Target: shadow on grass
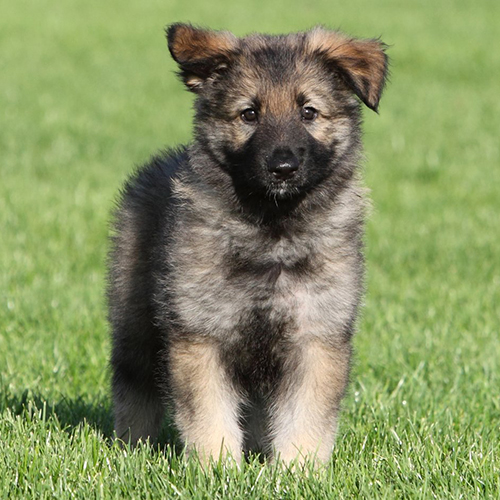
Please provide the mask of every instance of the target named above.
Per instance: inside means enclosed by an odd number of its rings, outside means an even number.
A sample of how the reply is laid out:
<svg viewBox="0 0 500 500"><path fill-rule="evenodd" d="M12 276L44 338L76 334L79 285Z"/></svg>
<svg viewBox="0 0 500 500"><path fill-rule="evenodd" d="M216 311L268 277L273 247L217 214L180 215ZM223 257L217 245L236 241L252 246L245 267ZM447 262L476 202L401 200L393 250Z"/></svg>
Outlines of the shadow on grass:
<svg viewBox="0 0 500 500"><path fill-rule="evenodd" d="M82 426L88 426L101 434L110 445L114 437L112 408L110 399L97 399L89 402L82 397L70 398L63 396L57 401L53 402L36 393L25 391L20 395L12 395L3 391L0 395L0 414L9 408L13 414L26 418L32 418L33 413L37 413L46 421L54 420L58 427L63 431L71 435ZM163 449L167 446L172 446L176 449L182 449L179 445L178 434L171 421L167 415L157 443L154 448Z"/></svg>

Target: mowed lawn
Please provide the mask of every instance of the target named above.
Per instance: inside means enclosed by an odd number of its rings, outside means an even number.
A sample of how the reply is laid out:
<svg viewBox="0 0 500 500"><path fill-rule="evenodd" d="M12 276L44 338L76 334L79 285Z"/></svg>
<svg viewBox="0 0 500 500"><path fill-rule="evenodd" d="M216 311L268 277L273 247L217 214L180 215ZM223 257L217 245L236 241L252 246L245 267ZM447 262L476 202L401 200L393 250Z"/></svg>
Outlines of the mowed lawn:
<svg viewBox="0 0 500 500"><path fill-rule="evenodd" d="M349 2L282 0L231 1L121 0L17 0L1 5L0 25L0 498L253 498L257 499L342 498L500 498L500 98L500 4L498 0L466 1L426 0L419 2L353 0ZM356 360L335 451L325 471L291 470L253 460L239 470L221 463L206 471L168 446L160 451L145 447L127 452L113 445L108 366L109 344L104 289L109 215L118 190L129 172L159 148L190 141L192 98L175 78L163 34L163 26L179 19L244 34L255 30L276 33L305 29L319 23L365 37L380 36L390 45L392 75L378 114L365 110L366 184L372 189L373 209L367 229L367 295L355 342ZM162 445L175 433L166 425Z"/></svg>

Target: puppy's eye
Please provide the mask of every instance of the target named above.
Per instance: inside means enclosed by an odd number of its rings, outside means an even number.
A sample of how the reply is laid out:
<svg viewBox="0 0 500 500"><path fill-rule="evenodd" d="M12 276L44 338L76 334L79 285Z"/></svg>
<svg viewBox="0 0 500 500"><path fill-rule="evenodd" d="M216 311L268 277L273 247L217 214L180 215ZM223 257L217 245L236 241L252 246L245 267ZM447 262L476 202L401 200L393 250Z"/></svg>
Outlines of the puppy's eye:
<svg viewBox="0 0 500 500"><path fill-rule="evenodd" d="M304 121L311 121L315 120L318 114L317 110L315 108L311 107L305 107L301 109L301 119Z"/></svg>
<svg viewBox="0 0 500 500"><path fill-rule="evenodd" d="M245 110L240 115L243 120L244 121L249 123L256 122L258 117L257 111L255 109L249 108Z"/></svg>

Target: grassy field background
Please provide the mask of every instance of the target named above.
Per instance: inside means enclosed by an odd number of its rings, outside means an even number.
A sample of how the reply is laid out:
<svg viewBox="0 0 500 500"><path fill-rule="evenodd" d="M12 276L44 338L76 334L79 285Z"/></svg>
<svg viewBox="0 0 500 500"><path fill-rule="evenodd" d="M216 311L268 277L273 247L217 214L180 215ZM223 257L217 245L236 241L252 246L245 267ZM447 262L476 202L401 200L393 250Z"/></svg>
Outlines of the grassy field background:
<svg viewBox="0 0 500 500"><path fill-rule="evenodd" d="M19 0L2 4L0 19L0 416L0 498L462 498L500 498L500 342L500 99L500 4L497 0L349 1L256 0L248 3L159 0L85 0ZM207 472L167 450L159 453L145 447L127 453L110 444L112 431L107 366L109 345L104 296L108 220L118 188L132 168L161 147L190 141L192 99L174 76L162 30L165 24L181 20L244 33L253 31L282 32L305 29L319 22L364 37L380 36L391 46L392 78L381 104L380 115L365 111L366 183L371 188L374 207L367 232L368 294L355 343L357 356L336 449L328 470L295 472L251 461L240 471L220 464Z"/></svg>

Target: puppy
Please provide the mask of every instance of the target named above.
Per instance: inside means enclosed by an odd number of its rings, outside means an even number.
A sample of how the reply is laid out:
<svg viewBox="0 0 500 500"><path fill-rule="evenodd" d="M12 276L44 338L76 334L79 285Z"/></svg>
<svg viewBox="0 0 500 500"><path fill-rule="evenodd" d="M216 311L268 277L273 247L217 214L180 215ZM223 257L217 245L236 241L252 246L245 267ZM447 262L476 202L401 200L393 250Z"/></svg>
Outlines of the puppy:
<svg viewBox="0 0 500 500"><path fill-rule="evenodd" d="M168 45L185 86L195 94L194 140L190 145L158 155L129 179L123 190L115 216L109 275L109 314L112 327L112 385L117 438L133 443L157 436L167 407L171 408L174 422L185 445L206 460L229 454L238 459L250 450L288 462L313 458L320 462L328 461L334 442L341 402L348 380L352 338L363 288L363 226L366 196L357 173L361 155L361 103L377 111L387 72L385 46L378 40L361 40L318 27L306 32L280 36L256 35L238 38L230 33L199 29L187 24L174 24L167 29Z"/></svg>

